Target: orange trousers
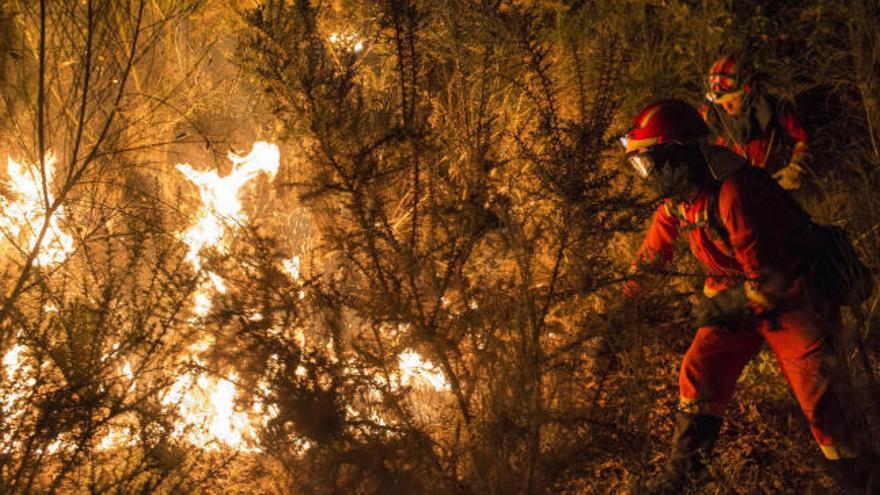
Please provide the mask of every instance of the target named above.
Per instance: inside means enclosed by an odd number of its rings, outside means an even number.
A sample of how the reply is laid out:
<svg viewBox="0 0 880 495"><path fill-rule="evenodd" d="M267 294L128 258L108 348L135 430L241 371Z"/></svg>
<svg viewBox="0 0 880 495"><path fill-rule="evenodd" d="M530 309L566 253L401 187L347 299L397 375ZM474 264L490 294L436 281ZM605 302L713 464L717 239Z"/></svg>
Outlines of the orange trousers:
<svg viewBox="0 0 880 495"><path fill-rule="evenodd" d="M810 425L813 436L827 458L834 459L853 456L849 443L843 412L833 390L834 357L828 341L829 332L839 329L839 314L823 317L802 300L778 310L775 321L743 322L733 330L711 326L699 328L682 364L679 381L682 409L687 412L713 415L721 417L734 392L737 380L746 364L766 341L774 354Z"/></svg>

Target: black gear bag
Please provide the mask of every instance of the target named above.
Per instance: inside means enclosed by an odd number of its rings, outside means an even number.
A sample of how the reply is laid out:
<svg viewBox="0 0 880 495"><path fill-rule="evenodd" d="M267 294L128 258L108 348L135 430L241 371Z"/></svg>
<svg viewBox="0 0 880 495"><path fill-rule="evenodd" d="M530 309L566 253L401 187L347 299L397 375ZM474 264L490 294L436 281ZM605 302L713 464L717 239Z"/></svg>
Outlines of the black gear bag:
<svg viewBox="0 0 880 495"><path fill-rule="evenodd" d="M808 283L810 296L818 303L835 306L858 305L870 297L874 288L874 281L871 271L861 260L850 238L844 228L834 225L825 225L814 222L807 212L765 171L750 166L728 149L718 146L710 146L703 149L713 176L719 184L734 173L742 172L755 174L771 188L787 199L791 206L803 216L805 226L791 237L791 250L803 256L804 264L802 269ZM711 208L710 227L719 232L732 253L723 224L718 216L717 205L713 204Z"/></svg>
<svg viewBox="0 0 880 495"><path fill-rule="evenodd" d="M806 275L812 296L823 302L838 306L860 304L870 297L874 288L874 282L871 271L861 260L846 231L841 227L834 225L821 225L811 221L808 227L812 232L810 236L812 239L809 246L801 245L801 252L805 255Z"/></svg>

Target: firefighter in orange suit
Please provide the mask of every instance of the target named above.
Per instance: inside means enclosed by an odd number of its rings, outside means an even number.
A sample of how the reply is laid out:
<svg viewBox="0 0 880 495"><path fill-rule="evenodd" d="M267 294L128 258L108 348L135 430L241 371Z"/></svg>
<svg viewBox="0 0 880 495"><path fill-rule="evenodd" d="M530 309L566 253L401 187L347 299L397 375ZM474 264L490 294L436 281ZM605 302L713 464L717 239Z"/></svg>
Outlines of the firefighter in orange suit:
<svg viewBox="0 0 880 495"><path fill-rule="evenodd" d="M768 170L784 189L793 190L800 188L803 175L808 166L810 158L808 137L801 124L790 101L780 99L761 91L737 58L731 55L726 55L719 58L711 67L708 81L707 104L701 107L701 112L716 138L716 144L728 146L756 166Z"/></svg>
<svg viewBox="0 0 880 495"><path fill-rule="evenodd" d="M677 100L665 100L649 105L637 115L627 136L625 161L659 196L667 198L657 209L637 256L637 265L670 262L676 238L684 237L707 273L703 298L693 309L699 327L680 368L680 409L673 450L665 471L642 488L649 493L679 493L692 478L705 472L705 463L720 429L725 408L732 397L739 374L765 341L769 345L796 397L823 454L837 470L862 472L865 461L857 459L848 437L841 409L832 392L831 365L832 357L826 335L837 322L835 310L812 307L805 295L805 281L800 271L804 261L791 241L806 242L808 217L765 171L751 166L724 146L708 145L709 130L696 108Z"/></svg>

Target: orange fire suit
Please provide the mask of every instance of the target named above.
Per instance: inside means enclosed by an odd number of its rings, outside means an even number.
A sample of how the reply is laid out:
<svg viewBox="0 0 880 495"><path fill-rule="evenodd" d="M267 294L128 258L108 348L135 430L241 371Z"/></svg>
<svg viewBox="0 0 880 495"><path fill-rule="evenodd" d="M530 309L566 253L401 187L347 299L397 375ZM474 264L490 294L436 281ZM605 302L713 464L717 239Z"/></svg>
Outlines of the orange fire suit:
<svg viewBox="0 0 880 495"><path fill-rule="evenodd" d="M790 163L794 163L804 166L810 158L808 136L798 118L791 102L770 96L758 95L748 109L744 109L743 114L731 117L725 116L723 112L709 105L703 105L699 110L716 136L715 144L727 146L754 165L774 172ZM791 147L790 156L783 155L781 147L782 143ZM728 122L735 122L740 125L732 125Z"/></svg>
<svg viewBox="0 0 880 495"><path fill-rule="evenodd" d="M685 233L692 252L705 268L707 276L704 292L710 297L725 288L745 283L747 295L756 314L773 315L764 319L744 320L734 328L711 326L699 328L681 366L679 383L682 407L688 412L721 416L733 394L737 380L743 368L765 341L770 346L810 425L813 435L826 457L832 459L850 455L845 445L843 414L831 391L831 359L827 336L838 320L833 314L823 315L806 300L804 279L798 273L802 261L791 241L808 220L791 202L779 186L761 170L747 166L723 181L717 191L700 193L693 202L678 204L666 202L658 208L637 256L637 263L672 260L674 240Z"/></svg>

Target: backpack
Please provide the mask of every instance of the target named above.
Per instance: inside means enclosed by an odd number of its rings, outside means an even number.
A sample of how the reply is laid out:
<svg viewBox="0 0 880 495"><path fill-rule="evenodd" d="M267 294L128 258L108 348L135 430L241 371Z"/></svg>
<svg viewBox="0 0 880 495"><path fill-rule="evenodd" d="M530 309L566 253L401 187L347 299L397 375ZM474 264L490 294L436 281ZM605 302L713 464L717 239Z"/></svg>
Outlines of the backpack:
<svg viewBox="0 0 880 495"><path fill-rule="evenodd" d="M805 225L792 235L789 242L791 251L799 254L804 260L802 271L806 279L810 296L826 304L835 306L858 305L869 298L874 288L874 279L870 270L861 260L850 238L843 227L816 223L804 209L764 170L736 163L726 152L713 146L706 155L715 179L719 182L739 171L755 174L771 188L784 197L789 205L802 216ZM717 199L713 197L710 203L709 227L721 237L729 251L733 253L728 234L718 212Z"/></svg>
<svg viewBox="0 0 880 495"><path fill-rule="evenodd" d="M874 287L874 281L871 271L861 260L852 242L845 229L839 226L818 224L811 220L806 228L812 230L810 237L819 240L811 245L801 245L798 250L806 260L805 273L811 295L817 299L836 306L850 305L856 306L868 299L872 294Z"/></svg>

